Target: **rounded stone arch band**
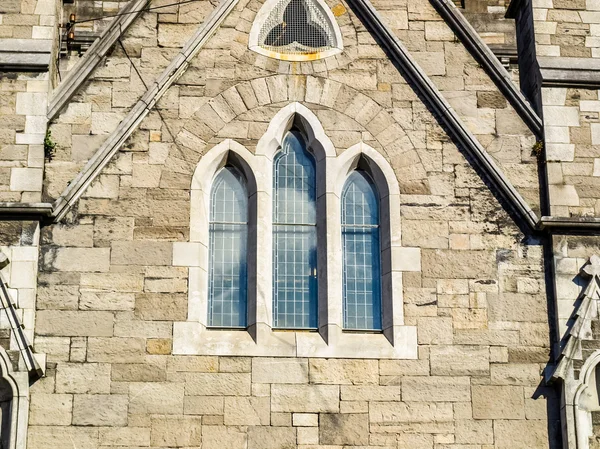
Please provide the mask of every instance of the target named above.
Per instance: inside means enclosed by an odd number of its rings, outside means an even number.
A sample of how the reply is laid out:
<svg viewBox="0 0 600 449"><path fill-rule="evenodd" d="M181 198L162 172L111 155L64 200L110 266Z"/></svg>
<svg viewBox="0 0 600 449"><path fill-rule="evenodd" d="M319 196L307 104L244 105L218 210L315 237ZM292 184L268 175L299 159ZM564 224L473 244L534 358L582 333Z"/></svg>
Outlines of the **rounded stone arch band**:
<svg viewBox="0 0 600 449"><path fill-rule="evenodd" d="M232 139L226 139L206 152L196 167L191 186L190 242L174 242L173 265L189 267L188 321L174 324L174 352L185 354L300 356L305 357L416 358L416 327L403 325L402 271L420 271L420 249L401 247L399 185L392 168L381 153L364 143L356 144L338 155L333 144L324 131L317 117L306 107L299 103L291 103L278 112L259 141L254 154ZM308 151L315 157L317 172L318 241L326 241L318 255L319 290L318 295L318 332L277 332L272 329L272 194L273 160L287 132L292 128L300 130L306 138ZM248 187L249 202L248 281L248 332L221 330L217 331L207 328L208 274L208 217L211 185L215 174L226 164L233 165L243 174ZM341 193L346 177L357 168L367 171L376 185L380 196L382 277L382 334L343 333L342 318L342 262L336 255L341 254Z"/></svg>

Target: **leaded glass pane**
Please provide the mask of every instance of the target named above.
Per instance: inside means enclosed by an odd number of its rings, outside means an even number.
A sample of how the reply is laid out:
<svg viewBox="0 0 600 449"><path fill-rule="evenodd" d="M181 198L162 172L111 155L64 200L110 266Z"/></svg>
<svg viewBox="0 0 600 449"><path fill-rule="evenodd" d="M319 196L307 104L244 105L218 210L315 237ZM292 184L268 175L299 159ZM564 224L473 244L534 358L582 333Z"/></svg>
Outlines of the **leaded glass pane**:
<svg viewBox="0 0 600 449"><path fill-rule="evenodd" d="M247 225L248 202L245 184L241 175L235 168L226 166L219 172L214 181L210 197L209 275L208 325L214 327L246 327L247 293Z"/></svg>
<svg viewBox="0 0 600 449"><path fill-rule="evenodd" d="M343 262L344 328L362 330L381 330L381 288L378 196L372 182L366 173L357 170L351 173L344 187L342 195L342 228Z"/></svg>
<svg viewBox="0 0 600 449"><path fill-rule="evenodd" d="M273 298L274 328L317 328L317 278L316 271L317 263L316 246L317 242L316 225L316 181L314 160L308 152L303 138L299 132L291 131L285 136L280 153L276 155L274 162L274 211Z"/></svg>

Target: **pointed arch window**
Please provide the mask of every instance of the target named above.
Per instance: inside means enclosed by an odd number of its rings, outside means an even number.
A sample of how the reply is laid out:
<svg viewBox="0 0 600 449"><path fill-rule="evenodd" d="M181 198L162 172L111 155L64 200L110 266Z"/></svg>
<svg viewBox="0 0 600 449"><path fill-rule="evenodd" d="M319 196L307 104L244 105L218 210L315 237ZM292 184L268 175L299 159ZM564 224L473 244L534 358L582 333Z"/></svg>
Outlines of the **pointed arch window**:
<svg viewBox="0 0 600 449"><path fill-rule="evenodd" d="M316 171L314 158L307 150L306 140L298 130L292 130L284 137L281 148L274 158L273 188L274 192L273 205L273 324L275 328L300 329L315 329L317 325L317 309L318 305L317 284L317 237L316 214Z"/></svg>
<svg viewBox="0 0 600 449"><path fill-rule="evenodd" d="M248 283L247 270L248 212L248 197L246 184L242 175L235 167L225 166L217 174L214 180L210 195L209 254L209 289L208 312L208 327L246 328L247 324L247 287Z"/></svg>
<svg viewBox="0 0 600 449"><path fill-rule="evenodd" d="M378 196L374 183L366 172L361 170L355 170L349 175L342 192L342 234L343 256L343 324L345 329L360 330L382 330L381 309L380 227Z"/></svg>

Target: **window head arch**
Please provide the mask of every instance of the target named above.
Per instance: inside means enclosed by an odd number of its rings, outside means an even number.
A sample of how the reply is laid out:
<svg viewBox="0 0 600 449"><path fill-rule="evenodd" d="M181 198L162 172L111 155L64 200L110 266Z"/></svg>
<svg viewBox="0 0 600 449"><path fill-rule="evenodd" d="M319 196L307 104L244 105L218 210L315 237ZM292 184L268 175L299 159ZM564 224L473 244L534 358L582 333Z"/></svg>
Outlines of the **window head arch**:
<svg viewBox="0 0 600 449"><path fill-rule="evenodd" d="M354 170L348 177L343 188L341 201L342 207L343 282L343 324L345 329L360 330L382 330L381 309L381 284L379 196L372 180L366 172L361 170Z"/></svg>
<svg viewBox="0 0 600 449"><path fill-rule="evenodd" d="M210 195L209 268L208 326L214 327L245 328L247 324L247 290L248 280L247 271L248 209L248 194L245 180L239 171L233 166L225 166L215 176Z"/></svg>
<svg viewBox="0 0 600 449"><path fill-rule="evenodd" d="M274 158L273 183L274 196L273 201L273 324L275 328L302 329L313 329L317 327L317 310L318 304L317 281L317 238L316 215L316 173L315 160L308 151L304 137L298 130L292 130L287 133L283 140L281 148Z"/></svg>
<svg viewBox="0 0 600 449"><path fill-rule="evenodd" d="M266 56L287 61L307 61L319 59L333 55L343 51L341 33L334 17L329 7L321 0L268 0L263 6L258 14L250 34L250 49Z"/></svg>

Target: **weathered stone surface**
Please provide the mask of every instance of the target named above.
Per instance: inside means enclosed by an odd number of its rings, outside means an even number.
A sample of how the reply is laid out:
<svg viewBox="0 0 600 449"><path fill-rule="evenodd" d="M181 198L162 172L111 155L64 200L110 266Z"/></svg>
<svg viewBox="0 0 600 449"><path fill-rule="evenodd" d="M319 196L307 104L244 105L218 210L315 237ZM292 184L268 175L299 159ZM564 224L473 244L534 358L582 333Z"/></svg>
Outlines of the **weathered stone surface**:
<svg viewBox="0 0 600 449"><path fill-rule="evenodd" d="M96 394L92 395L75 395L73 402L73 424L85 426L113 426L115 427L127 425L127 416L129 399L127 395L105 394Z"/></svg>
<svg viewBox="0 0 600 449"><path fill-rule="evenodd" d="M71 424L72 418L73 396L68 394L50 394L39 393L31 395L29 422L31 425L54 426L67 426Z"/></svg>
<svg viewBox="0 0 600 449"><path fill-rule="evenodd" d="M370 422L379 424L392 425L400 423L416 423L440 421L453 421L453 413L452 404L447 402L439 403L409 402L374 402L370 404L369 415Z"/></svg>
<svg viewBox="0 0 600 449"><path fill-rule="evenodd" d="M336 413L339 409L339 386L319 385L286 385L274 384L271 388L271 412L292 412L315 413L325 412Z"/></svg>
<svg viewBox="0 0 600 449"><path fill-rule="evenodd" d="M106 394L110 393L110 385L111 367L109 364L89 363L62 363L57 367L56 374L56 390L58 393L97 394Z"/></svg>
<svg viewBox="0 0 600 449"><path fill-rule="evenodd" d="M250 395L251 389L250 374L242 373L188 373L186 376L186 386L185 384L186 395L209 396L245 396Z"/></svg>
<svg viewBox="0 0 600 449"><path fill-rule="evenodd" d="M201 417L183 416L156 416L152 417L151 430L151 445L159 447L201 447L202 437Z"/></svg>
<svg viewBox="0 0 600 449"><path fill-rule="evenodd" d="M44 265L46 270L51 271L69 271L92 272L108 272L110 264L109 260L111 251L107 248L58 248L60 249L48 251L44 256Z"/></svg>
<svg viewBox="0 0 600 449"><path fill-rule="evenodd" d="M224 420L224 425L270 425L270 398L266 397L225 397Z"/></svg>
<svg viewBox="0 0 600 449"><path fill-rule="evenodd" d="M286 427L250 427L248 431L248 449L296 449L296 433L294 428Z"/></svg>
<svg viewBox="0 0 600 449"><path fill-rule="evenodd" d="M377 360L351 360L329 359L310 359L309 366L310 382L314 384L377 384L379 379L378 364Z"/></svg>
<svg viewBox="0 0 600 449"><path fill-rule="evenodd" d="M268 358L254 358L252 361L252 382L257 383L308 383L308 359Z"/></svg>
<svg viewBox="0 0 600 449"><path fill-rule="evenodd" d="M427 277L438 278L456 278L460 279L471 278L494 277L497 270L495 256L492 251L461 251L439 250L422 250L422 261L423 275Z"/></svg>
<svg viewBox="0 0 600 449"><path fill-rule="evenodd" d="M140 414L183 414L184 385L177 383L161 383L151 382L149 383L131 383L129 389L129 413Z"/></svg>
<svg viewBox="0 0 600 449"><path fill-rule="evenodd" d="M472 387L473 401L473 417L476 419L524 419L525 415L524 410L524 396L522 387L500 386L475 385Z"/></svg>
<svg viewBox="0 0 600 449"><path fill-rule="evenodd" d="M43 310L37 312L37 331L40 335L63 336L87 336L96 337L111 336L113 332L114 315L110 312L90 311L65 311Z"/></svg>
<svg viewBox="0 0 600 449"><path fill-rule="evenodd" d="M519 447L526 448L543 447L547 445L548 441L548 436L547 423L543 420L529 420L525 421L517 420L497 420L494 424L494 434L496 447L500 449L506 449Z"/></svg>
<svg viewBox="0 0 600 449"><path fill-rule="evenodd" d="M456 443L469 444L494 444L494 436L493 432L492 421L488 420L458 420L455 422L456 430Z"/></svg>
<svg viewBox="0 0 600 449"><path fill-rule="evenodd" d="M399 401L401 398L401 391L400 386L341 386L341 399L344 401Z"/></svg>
<svg viewBox="0 0 600 449"><path fill-rule="evenodd" d="M321 414L320 418L319 437L320 444L328 445L348 445L363 446L369 444L369 418L367 414Z"/></svg>
<svg viewBox="0 0 600 449"><path fill-rule="evenodd" d="M134 241L130 242L113 242L111 246L111 263L117 265L170 265L172 258L172 244L168 242L140 241Z"/></svg>
<svg viewBox="0 0 600 449"><path fill-rule="evenodd" d="M404 401L444 402L452 402L471 401L470 381L468 377L444 377L440 376L422 377L407 377L402 379L402 397Z"/></svg>
<svg viewBox="0 0 600 449"><path fill-rule="evenodd" d="M221 449L225 448L238 449L246 449L248 437L246 432L236 427L219 426L209 425L202 425L202 445L203 449Z"/></svg>
<svg viewBox="0 0 600 449"><path fill-rule="evenodd" d="M430 351L431 369L431 374L436 375L453 376L472 375L476 376L489 374L489 350L487 347L467 346L433 346Z"/></svg>
<svg viewBox="0 0 600 449"><path fill-rule="evenodd" d="M184 321L187 317L187 296L182 294L143 293L136 295L135 302L135 310L136 316L143 320L172 321Z"/></svg>
<svg viewBox="0 0 600 449"><path fill-rule="evenodd" d="M88 343L88 361L93 362L122 363L130 363L141 362L144 360L145 348L145 343L143 339L139 338L125 338L114 337L110 338L89 338Z"/></svg>

